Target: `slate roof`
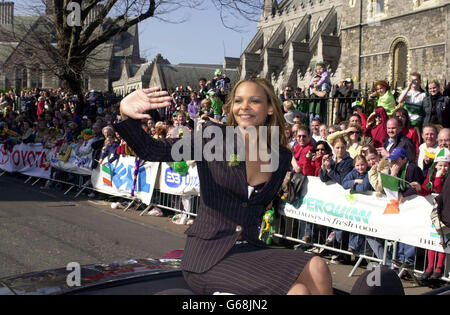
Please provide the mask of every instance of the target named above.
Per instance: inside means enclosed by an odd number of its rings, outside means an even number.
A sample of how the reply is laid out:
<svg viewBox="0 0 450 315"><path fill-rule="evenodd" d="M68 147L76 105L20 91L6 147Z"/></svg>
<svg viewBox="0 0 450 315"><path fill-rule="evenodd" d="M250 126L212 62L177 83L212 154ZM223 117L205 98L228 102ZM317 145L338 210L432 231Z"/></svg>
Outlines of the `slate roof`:
<svg viewBox="0 0 450 315"><path fill-rule="evenodd" d="M38 20L40 16L14 16L14 32L10 33L6 28L0 27L0 66L9 58L16 48L33 26Z"/></svg>
<svg viewBox="0 0 450 315"><path fill-rule="evenodd" d="M201 65L179 65L159 65L162 76L165 84L165 88L171 88L180 85L186 86L189 85L194 87L198 85L198 78L204 77L208 79L212 79L214 77L214 73L217 68L220 68L230 79L233 84L239 80L239 72L235 69L222 69L222 66L218 67L209 67Z"/></svg>

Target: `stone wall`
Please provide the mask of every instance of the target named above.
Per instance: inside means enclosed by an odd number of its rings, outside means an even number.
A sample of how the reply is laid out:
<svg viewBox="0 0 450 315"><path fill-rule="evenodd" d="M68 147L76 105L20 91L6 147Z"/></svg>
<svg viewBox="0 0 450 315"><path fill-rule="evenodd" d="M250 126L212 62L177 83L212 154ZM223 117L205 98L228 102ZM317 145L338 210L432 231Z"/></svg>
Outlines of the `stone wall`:
<svg viewBox="0 0 450 315"><path fill-rule="evenodd" d="M358 0L353 8L344 3L345 10L349 13L344 16L341 37L342 53L340 66L344 76L358 76L359 71L362 85L369 84L377 80L383 79L393 82L394 56L394 46L400 42L405 43L407 48L407 74L416 71L422 74L424 82L432 79L445 80L448 73L447 55L446 50L448 39L448 8L442 5L450 2L446 0L433 0L427 1L427 6L416 6L416 1L408 0L385 1L384 13L370 19L368 1L364 1L361 13ZM361 35L361 49L360 58L358 58L360 41ZM362 16L362 26L358 23ZM442 6L433 8L432 4Z"/></svg>
<svg viewBox="0 0 450 315"><path fill-rule="evenodd" d="M280 90L286 83L286 78L296 72L295 86L303 86L309 83L315 62L331 58L331 64L338 65L333 67L332 82L337 83L340 79L348 77L354 78L364 86L380 79L392 82L394 78L394 53L397 47L404 45L404 54L399 55L400 72L398 84L412 72L416 71L422 74L424 82L433 79L444 81L449 76L450 52L450 0L358 0L344 0L334 1L325 0L321 1L294 1L286 8L287 1L280 1L276 14L272 16L263 16L257 25L264 38L263 44L249 45L250 49L241 58L241 65L247 66L242 76L250 73L249 64L259 69L261 75L269 78ZM295 31L302 18L307 14L311 15L307 28L308 32L302 41L307 45L312 38L333 5L337 14L337 38L328 33L329 29L324 33L316 47L308 54L299 53L309 61L302 62L294 58L284 56L282 66L277 66L278 62L267 58L281 58L276 54L267 53L266 44L271 43L279 47L269 47L275 49L286 48L282 46ZM279 29L280 25L284 26L282 36ZM279 67L282 71L269 73ZM329 54L330 46L333 50L333 54ZM384 2L381 6L376 4Z"/></svg>

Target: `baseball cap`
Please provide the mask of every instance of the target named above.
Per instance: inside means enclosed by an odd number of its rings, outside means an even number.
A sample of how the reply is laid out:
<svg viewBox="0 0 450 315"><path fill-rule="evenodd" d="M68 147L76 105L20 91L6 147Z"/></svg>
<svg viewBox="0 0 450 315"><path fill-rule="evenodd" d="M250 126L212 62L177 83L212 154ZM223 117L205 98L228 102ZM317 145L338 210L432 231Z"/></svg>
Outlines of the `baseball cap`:
<svg viewBox="0 0 450 315"><path fill-rule="evenodd" d="M400 158L407 158L408 156L407 152L401 147L396 147L387 158L392 160L396 160Z"/></svg>
<svg viewBox="0 0 450 315"><path fill-rule="evenodd" d="M215 75L221 75L222 73L220 69L216 69L215 71Z"/></svg>
<svg viewBox="0 0 450 315"><path fill-rule="evenodd" d="M353 81L351 78L347 78L346 77L345 82L350 83L354 82Z"/></svg>
<svg viewBox="0 0 450 315"><path fill-rule="evenodd" d="M74 123L80 124L81 122L81 118L79 116L75 116L69 121L76 122Z"/></svg>

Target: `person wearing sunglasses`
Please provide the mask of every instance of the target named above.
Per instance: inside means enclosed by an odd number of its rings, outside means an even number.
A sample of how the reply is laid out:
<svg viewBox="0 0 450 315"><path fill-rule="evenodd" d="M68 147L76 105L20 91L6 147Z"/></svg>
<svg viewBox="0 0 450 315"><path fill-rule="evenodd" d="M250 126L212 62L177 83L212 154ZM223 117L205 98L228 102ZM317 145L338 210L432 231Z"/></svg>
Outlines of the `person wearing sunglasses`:
<svg viewBox="0 0 450 315"><path fill-rule="evenodd" d="M352 159L361 154L362 146L360 142L361 137L363 134L362 130L361 125L355 123L351 123L347 129L343 131L336 132L332 134L327 137L327 142L332 143L336 138L344 136L346 139L348 144L347 146L347 150L350 155Z"/></svg>
<svg viewBox="0 0 450 315"><path fill-rule="evenodd" d="M314 170L312 166L310 156L313 149L313 143L311 140L311 134L309 129L305 125L300 125L295 135L297 142L293 150L293 157L291 162L294 172L301 173L306 176L314 176Z"/></svg>

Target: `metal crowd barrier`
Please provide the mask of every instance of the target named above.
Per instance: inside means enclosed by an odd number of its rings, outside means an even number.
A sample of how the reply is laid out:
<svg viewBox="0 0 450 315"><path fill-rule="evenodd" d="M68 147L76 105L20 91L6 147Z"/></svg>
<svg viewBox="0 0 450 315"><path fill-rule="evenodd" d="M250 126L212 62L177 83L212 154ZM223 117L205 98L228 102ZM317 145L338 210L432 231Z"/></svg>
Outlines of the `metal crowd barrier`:
<svg viewBox="0 0 450 315"><path fill-rule="evenodd" d="M285 239L298 244L296 247L303 246L311 247L310 251L317 254L321 254L326 250L334 253L347 255L355 257L356 263L348 276L351 278L357 269L364 260L377 263L395 268L391 261L396 258L396 250L399 242L379 239L377 240L383 248L381 257L377 257L369 242L375 239L361 235L365 238L364 242L359 251L355 253L348 250L348 246L344 246L347 242L348 237L355 234L348 232L343 232L342 242L333 241L333 244L327 245L326 240L328 236L334 229L328 227L307 222L281 215L278 221L275 236L282 239ZM414 267L411 274L407 269L399 269L399 276L409 272L413 280L418 280L413 274L422 275L427 267L427 250L416 247L415 260ZM444 271L441 280L450 282L449 272L450 268L449 255L447 254L444 263ZM307 242L301 239L306 235L306 228L308 224L312 232L311 242Z"/></svg>
<svg viewBox="0 0 450 315"><path fill-rule="evenodd" d="M355 264L348 276L352 277L363 260L389 266L394 267L389 261L396 258L396 251L398 243L394 241L378 239L377 240L383 248L382 255L380 250L377 256L369 243L372 239L361 234L365 241L357 253L348 251L348 238L355 234L348 232L343 232L342 242L333 241L333 244L326 244L326 240L328 236L334 229L321 225L310 223L281 215L277 223L275 237L297 243L296 248L302 245L309 247L310 252L318 254L323 254L325 250L335 254L343 254L354 258ZM174 195L161 192L159 189L154 189L151 203L140 213L140 217L144 215L153 207L157 207L178 213L184 213L190 216L196 217L200 200L200 196L188 196ZM80 189L73 199L78 197L84 189L92 190L104 194L104 192L98 191L93 187L89 187L90 179L86 179L87 176L78 175L61 171L58 176L54 176L48 181L68 185L64 193L66 195L75 187ZM412 270L414 274L422 274L427 267L427 250L420 248L416 248L414 268ZM450 268L449 255L446 255L444 266L443 281L450 282ZM126 211L135 203L142 205L141 201L128 196L113 196L129 200L129 205L122 211ZM312 236L310 242L302 240L308 224L312 231ZM399 272L399 276L411 271L402 268ZM37 178L32 184L32 186L36 185L42 178ZM26 179L25 183L30 182L34 177L30 176ZM0 176L4 175L7 172L3 171ZM413 280L416 280L416 276L412 275Z"/></svg>
<svg viewBox="0 0 450 315"><path fill-rule="evenodd" d="M159 208L168 210L179 213L186 213L189 217L192 216L196 217L199 204L200 200L200 196L190 195L185 196L177 195L173 195L161 192L158 188L153 191L152 199L150 204L144 211L140 213L141 216L148 212L151 207L155 206Z"/></svg>

